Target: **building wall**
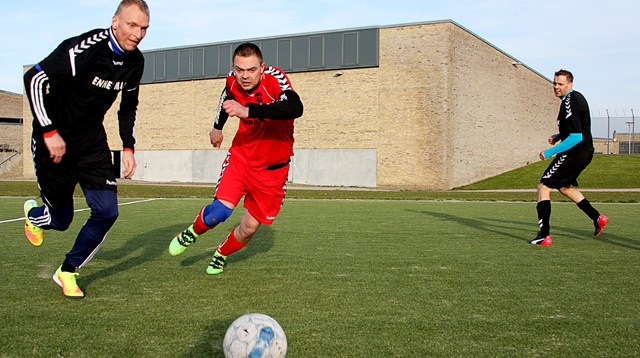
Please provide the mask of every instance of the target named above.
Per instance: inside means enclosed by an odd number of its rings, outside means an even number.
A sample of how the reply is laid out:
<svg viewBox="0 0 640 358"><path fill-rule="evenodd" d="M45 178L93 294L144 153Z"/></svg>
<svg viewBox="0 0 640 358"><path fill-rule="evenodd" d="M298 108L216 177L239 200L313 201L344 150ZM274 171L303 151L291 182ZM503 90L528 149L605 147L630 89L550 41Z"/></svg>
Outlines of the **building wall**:
<svg viewBox="0 0 640 358"><path fill-rule="evenodd" d="M552 93L550 82L524 66L514 67L512 59L454 23L443 22L380 28L380 67L337 71L289 73L294 89L301 95L305 108L304 116L296 121L295 150L305 150L305 166L310 158L339 158L332 154L328 157L309 155L314 151L321 152L328 149L365 150L377 152L375 160L367 160L374 168L377 186L385 187L445 190L514 169L536 159L541 148L545 147L547 134L553 132L558 104ZM206 80L143 85L141 89L138 121L136 127L137 151L171 150L176 151L212 150L208 136L224 79ZM119 150L121 144L117 131L117 102L107 116L106 125L112 149ZM227 149L237 128L237 120L230 119L224 129L225 139L221 150ZM30 114L26 106L25 119L25 138L30 134ZM31 162L25 164L25 176L33 172ZM359 168L370 176L371 168ZM354 156L342 155L340 161ZM142 170L145 163L138 163Z"/></svg>
<svg viewBox="0 0 640 358"><path fill-rule="evenodd" d="M451 138L448 136L449 100L447 96L450 43L448 23L386 28L380 31L380 55L379 80L377 86L380 99L378 109L379 118L378 149L378 183L383 186L392 186L415 187L433 189L446 189L450 176L444 171L447 161L443 151Z"/></svg>
<svg viewBox="0 0 640 358"><path fill-rule="evenodd" d="M21 150L22 144L22 124L16 123L0 123L0 150L7 150L7 148L14 150ZM0 117L5 118L10 118L14 119L23 117L22 104L22 95L4 91L0 91Z"/></svg>
<svg viewBox="0 0 640 358"><path fill-rule="evenodd" d="M619 138L616 138L615 134L613 140L608 140L605 138L593 138L594 150L595 154L620 154L619 142Z"/></svg>
<svg viewBox="0 0 640 358"><path fill-rule="evenodd" d="M22 95L4 91L0 91L0 117L9 118L23 118L22 107Z"/></svg>
<svg viewBox="0 0 640 358"><path fill-rule="evenodd" d="M636 154L640 153L640 133L632 132L618 132L614 131L612 140L608 141L602 138L594 138L594 147L596 153L621 154Z"/></svg>
<svg viewBox="0 0 640 358"><path fill-rule="evenodd" d="M8 124L0 123L0 151L22 150L22 135L23 129L21 124Z"/></svg>
<svg viewBox="0 0 640 358"><path fill-rule="evenodd" d="M514 65L514 60L459 27L450 25L451 63L448 92L451 129L449 140L442 148L448 150L449 166L444 170L452 175L447 187L455 187L467 184L517 168L539 160L538 156L541 150L548 147L548 135L557 132L556 118L560 102L553 93L552 85L547 79L519 64Z"/></svg>
<svg viewBox="0 0 640 358"><path fill-rule="evenodd" d="M35 177L33 160L31 154L31 144L32 124L33 118L26 95L23 95L22 107L23 115L22 136L21 138L23 158L22 165L23 163L23 177L27 179L34 179ZM28 70L28 66L24 66L23 71Z"/></svg>

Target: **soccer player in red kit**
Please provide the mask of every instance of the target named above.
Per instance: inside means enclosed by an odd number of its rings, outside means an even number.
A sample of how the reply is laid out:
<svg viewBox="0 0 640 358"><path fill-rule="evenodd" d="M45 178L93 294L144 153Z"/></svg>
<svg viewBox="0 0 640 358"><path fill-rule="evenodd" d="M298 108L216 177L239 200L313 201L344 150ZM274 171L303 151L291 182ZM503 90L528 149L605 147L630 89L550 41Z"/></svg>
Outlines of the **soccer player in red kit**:
<svg viewBox="0 0 640 358"><path fill-rule="evenodd" d="M227 219L244 195L244 206L246 210L240 222L217 248L206 270L208 274L216 275L222 273L228 256L246 246L261 224L270 225L278 214L285 198L290 158L293 154L294 132L294 120L303 114L303 105L285 73L276 67L266 67L259 47L251 43L243 43L234 50L233 67L226 80L226 85L222 93L218 110L210 136L210 141L214 148L219 148L223 140L223 127L229 117L236 117L240 119L239 127L223 164L212 203L205 206L199 211L194 222L171 241L169 251L172 256L180 255L201 235Z"/></svg>

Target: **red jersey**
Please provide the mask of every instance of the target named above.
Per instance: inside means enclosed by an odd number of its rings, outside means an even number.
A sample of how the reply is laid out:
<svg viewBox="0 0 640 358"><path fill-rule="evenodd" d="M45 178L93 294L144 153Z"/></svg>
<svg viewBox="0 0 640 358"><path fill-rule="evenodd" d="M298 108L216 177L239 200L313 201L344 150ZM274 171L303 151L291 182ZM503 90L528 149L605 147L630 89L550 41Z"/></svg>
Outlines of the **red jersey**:
<svg viewBox="0 0 640 358"><path fill-rule="evenodd" d="M265 70L257 87L249 93L242 89L236 81L233 71L227 76L225 89L222 94L217 117L213 128L221 129L228 116L221 105L226 99L233 99L244 106L249 107L249 118L240 119L239 126L229 151L232 156L240 156L252 168L263 169L288 163L293 154L294 132L294 120L302 114L302 104L299 98L295 93L288 78L284 72L278 68L271 66Z"/></svg>

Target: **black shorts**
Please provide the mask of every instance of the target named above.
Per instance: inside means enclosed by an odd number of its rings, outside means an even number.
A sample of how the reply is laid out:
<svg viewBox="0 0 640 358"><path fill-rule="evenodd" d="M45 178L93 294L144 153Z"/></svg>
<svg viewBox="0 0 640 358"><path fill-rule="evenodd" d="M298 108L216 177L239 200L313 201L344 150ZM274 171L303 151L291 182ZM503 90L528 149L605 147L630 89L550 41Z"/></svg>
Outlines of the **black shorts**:
<svg viewBox="0 0 640 358"><path fill-rule="evenodd" d="M43 200L52 207L60 207L73 205L73 195L76 185L80 184L83 189L108 190L117 191L117 185L111 152L107 143L94 145L90 150L86 150L81 153L77 153L67 150L60 163L53 163L49 156L49 152L42 139L36 140L32 137L32 151L36 177Z"/></svg>
<svg viewBox="0 0 640 358"><path fill-rule="evenodd" d="M555 157L545 171L539 182L550 188L557 189L572 186L578 186L577 178L580 174L590 163L593 157L593 151L582 150L568 154L560 154L555 156Z"/></svg>

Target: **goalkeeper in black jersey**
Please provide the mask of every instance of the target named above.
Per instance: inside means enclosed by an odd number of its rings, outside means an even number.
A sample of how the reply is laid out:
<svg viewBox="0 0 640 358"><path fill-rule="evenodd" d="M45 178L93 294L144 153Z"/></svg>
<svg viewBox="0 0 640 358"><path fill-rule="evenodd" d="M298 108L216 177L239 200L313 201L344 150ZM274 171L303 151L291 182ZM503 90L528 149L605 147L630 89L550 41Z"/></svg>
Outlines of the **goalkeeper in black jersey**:
<svg viewBox="0 0 640 358"><path fill-rule="evenodd" d="M71 298L84 298L84 293L76 284L77 270L91 260L101 246L118 215L116 175L103 123L105 115L120 93L121 99L118 115L120 136L123 144L123 177L130 177L136 169L134 154L134 130L138 101L139 86L144 66L144 58L138 47L149 26L149 8L144 0L121 0L109 28L93 30L64 41L48 56L26 72L24 76L25 89L34 119L31 145L37 181L40 189L43 205L39 206L34 199L24 203L25 221L25 233L30 243L38 247L42 244L45 230L66 230L73 220L73 193L78 183L81 187L92 214L78 234L71 250L53 276L54 281L61 286L65 296Z"/></svg>

